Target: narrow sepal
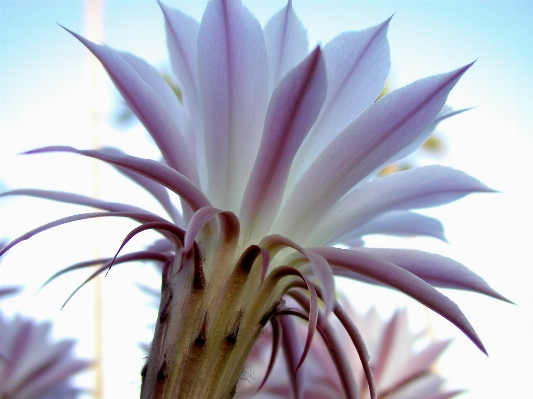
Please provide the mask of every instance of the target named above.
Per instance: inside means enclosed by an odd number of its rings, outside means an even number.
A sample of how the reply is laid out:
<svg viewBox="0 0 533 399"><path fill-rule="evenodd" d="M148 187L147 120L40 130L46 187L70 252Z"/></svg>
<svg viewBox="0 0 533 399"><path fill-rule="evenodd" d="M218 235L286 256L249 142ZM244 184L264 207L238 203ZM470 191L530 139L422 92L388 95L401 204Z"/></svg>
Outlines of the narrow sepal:
<svg viewBox="0 0 533 399"><path fill-rule="evenodd" d="M98 150L79 150L72 147L64 146L51 146L25 152L25 154L31 154L51 152L70 152L101 160L108 163L131 170L154 181L166 187L177 194L194 210L210 205L209 201L200 189L192 182L188 178L172 168L159 162L153 160L135 157L124 154L113 154L106 151Z"/></svg>
<svg viewBox="0 0 533 399"><path fill-rule="evenodd" d="M118 89L131 109L151 134L169 165L196 183L198 182L198 175L194 161L194 154L188 146L190 141L185 140L182 131L187 131L187 119L178 100L173 92L155 69L146 62L130 54L117 52L108 47L98 45L65 28L70 33L89 49L101 62Z"/></svg>
<svg viewBox="0 0 533 399"><path fill-rule="evenodd" d="M386 260L416 275L428 283L437 287L458 289L471 291L487 295L500 300L511 303L508 299L501 295L489 286L487 282L478 275L460 263L452 259L439 255L417 250L406 249L370 248L358 248L357 251L367 253L378 258Z"/></svg>
<svg viewBox="0 0 533 399"><path fill-rule="evenodd" d="M317 248L312 250L322 256L333 265L350 270L375 280L403 292L447 319L459 328L482 352L486 353L484 346L470 323L455 303L417 276L385 260L354 250L345 250L337 248Z"/></svg>
<svg viewBox="0 0 533 399"><path fill-rule="evenodd" d="M335 139L318 157L301 178L288 198L279 218L280 226L286 228L280 231L285 234L299 228L305 231L311 226L329 209L357 184L414 141L426 130L435 119L445 102L448 94L458 80L471 65L468 65L457 70L417 81L390 94L375 102L341 133Z"/></svg>
<svg viewBox="0 0 533 399"><path fill-rule="evenodd" d="M326 90L326 71L320 48L318 46L306 59L286 76L275 91L270 101L258 154L244 195L240 215L245 226L251 225L259 231L267 231L279 209L286 183L293 159L314 122L324 101Z"/></svg>

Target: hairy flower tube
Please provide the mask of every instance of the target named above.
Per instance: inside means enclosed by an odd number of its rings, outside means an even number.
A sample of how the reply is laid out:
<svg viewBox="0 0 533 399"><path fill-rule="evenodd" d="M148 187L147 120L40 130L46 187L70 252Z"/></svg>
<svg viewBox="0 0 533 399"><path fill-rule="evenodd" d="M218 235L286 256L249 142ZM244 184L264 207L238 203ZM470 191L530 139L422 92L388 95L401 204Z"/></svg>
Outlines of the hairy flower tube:
<svg viewBox="0 0 533 399"><path fill-rule="evenodd" d="M425 166L379 178L381 168L415 151L426 140L439 122L455 113L443 108L449 92L470 66L416 81L375 101L384 87L390 64L386 33L390 20L363 31L343 33L324 46L309 50L307 35L290 2L263 27L239 0L210 0L200 23L176 9L160 4L164 15L171 66L182 92L181 102L153 67L137 57L92 43L75 33L70 32L99 59L126 102L157 144L164 159L158 161L131 156L115 148L81 150L63 146L44 147L27 153L67 152L95 158L113 165L152 194L168 213L170 220L132 205L107 202L71 193L29 189L13 190L3 195L26 195L94 207L100 211L75 215L41 226L11 242L1 253L37 233L68 222L97 217L127 217L140 223L125 239L119 253L132 237L146 230L157 230L164 238L146 250L77 264L58 273L101 263L96 275L119 263L149 260L163 265L160 313L143 375L141 398L228 398L238 395L238 384L248 356L264 327L269 323L284 334L283 349L291 375L294 397L301 397L297 375L317 333L325 339L347 398L359 398L359 391L343 346L327 321L331 314L341 321L359 354L371 398L377 397L365 347L355 327L335 299L334 276L339 275L400 290L452 322L484 352L481 341L459 307L434 287L470 290L505 300L477 275L451 259L419 251L363 248L361 237L368 234L423 235L442 238L442 224L411 210L442 205L472 193L493 191L463 172L442 166ZM301 336L290 323L282 322L288 314L308 321L307 335L300 346ZM180 197L183 213L173 206L166 188ZM296 298L299 309L287 308L286 298ZM343 244L351 249L337 249L334 244Z"/></svg>

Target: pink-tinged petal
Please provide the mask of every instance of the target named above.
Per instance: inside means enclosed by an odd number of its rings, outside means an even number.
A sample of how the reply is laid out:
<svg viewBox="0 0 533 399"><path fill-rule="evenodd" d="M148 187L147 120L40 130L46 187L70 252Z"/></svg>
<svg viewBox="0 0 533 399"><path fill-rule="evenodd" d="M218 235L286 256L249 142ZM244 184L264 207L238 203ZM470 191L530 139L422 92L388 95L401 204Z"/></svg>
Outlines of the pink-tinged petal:
<svg viewBox="0 0 533 399"><path fill-rule="evenodd" d="M358 32L345 32L335 38L324 47L324 54L328 76L328 92L326 101L312 134L319 134L314 131L338 133L343 130L371 105L383 90L390 67L390 51L386 35L391 18L378 25ZM328 145L321 145L319 149L324 149Z"/></svg>
<svg viewBox="0 0 533 399"><path fill-rule="evenodd" d="M307 32L305 28L294 11L292 4L292 0L289 0L286 6L273 16L264 27L264 32L269 68L269 93L273 92L281 81L289 71L301 62L307 55L309 51Z"/></svg>
<svg viewBox="0 0 533 399"><path fill-rule="evenodd" d="M17 369L24 360L24 357L29 345L31 344L32 330L32 325L30 321L22 321L19 325L17 331L10 331L13 335L9 340L11 345L8 352L4 354L8 359L7 363L5 365L5 370L3 374L3 378L6 386L1 388L8 390L12 388L16 383L17 373L16 375Z"/></svg>
<svg viewBox="0 0 533 399"><path fill-rule="evenodd" d="M446 399L455 397L464 391L458 390L443 392L439 392L442 388L442 386L445 381L442 377L434 374L428 374L416 379L405 386L396 391L394 397L401 398L411 398L413 397L427 399Z"/></svg>
<svg viewBox="0 0 533 399"><path fill-rule="evenodd" d="M423 79L395 91L374 103L341 133L335 139L319 156L305 173L287 199L276 225L281 233L286 235L293 234L297 228L307 232L325 212L357 184L378 168L385 162L417 139L432 123L445 103L448 93L471 65L468 65L452 72Z"/></svg>
<svg viewBox="0 0 533 399"><path fill-rule="evenodd" d="M164 16L167 44L172 70L179 83L182 94L182 101L186 114L193 125L191 131L194 135L193 146L190 150L195 152L198 171L201 184L204 188L207 180L207 168L205 156L204 127L203 128L202 108L199 90L197 56L197 49L198 35L200 24L193 18L176 9L167 6L158 0Z"/></svg>
<svg viewBox="0 0 533 399"><path fill-rule="evenodd" d="M334 313L350 337L358 354L368 385L371 399L377 399L376 387L371 367L369 363L370 357L363 338L355 324L344 310L340 304L336 302Z"/></svg>
<svg viewBox="0 0 533 399"><path fill-rule="evenodd" d="M184 242L184 246L182 256L184 256L193 248L196 238L198 234L201 230L211 219L217 215L222 211L216 208L210 207L203 207L194 213L188 225L185 235Z"/></svg>
<svg viewBox="0 0 533 399"><path fill-rule="evenodd" d="M344 354L347 353L346 348L342 347L344 343L339 340L335 330L322 313L319 313L319 322L317 328L323 338L335 365L345 393L348 398L357 397L358 390L354 375L347 358ZM371 395L371 399L376 399L376 393L371 369L369 363L369 356L361 335L353 323L337 301L335 301L334 313L346 330L356 349L366 376ZM301 292L297 291L288 293L308 312L310 308L307 297ZM319 357L321 362L322 356L315 345L314 351L314 355ZM320 384L320 381L306 381L311 384ZM321 289L317 288L320 296L322 295ZM311 362L316 360L311 357Z"/></svg>
<svg viewBox="0 0 533 399"><path fill-rule="evenodd" d="M123 264L129 262L122 259L125 258L130 254L121 257L113 258L101 266L96 270L79 285L68 297L62 305L61 308L62 309L66 306L77 292L96 277L101 274L105 272L109 272L110 268L115 266L119 264ZM61 275L71 270L63 269ZM170 259L165 262L165 264L169 264L173 261ZM55 277L59 277L56 274ZM160 294L159 290L157 294ZM165 267L163 264L163 268ZM47 284L49 280L48 279Z"/></svg>
<svg viewBox="0 0 533 399"><path fill-rule="evenodd" d="M390 364L395 362L395 355L394 351L395 347L396 332L397 328L396 327L400 313L396 312L391 320L387 325L379 343L377 355L373 360L373 374L377 381L382 379ZM407 350L412 349L409 346Z"/></svg>
<svg viewBox="0 0 533 399"><path fill-rule="evenodd" d="M175 130L172 138L161 137L161 135L150 132L152 136L158 145L168 164L175 168L180 167L180 172L186 175L191 179L197 179L197 171L194 166L196 165L196 153L195 151L197 138L191 122L178 98L173 90L162 77L158 71L144 60L126 52L117 52L118 55L131 66L138 75L153 91L161 101L162 105L166 107L168 118L172 118ZM186 159L178 159L179 156L189 157ZM166 148L165 145L174 145L174 147ZM191 164L193 165L184 165L184 161ZM166 134L171 134L169 130ZM171 157L171 161L166 159Z"/></svg>
<svg viewBox="0 0 533 399"><path fill-rule="evenodd" d="M204 226L214 217L218 215L222 223L221 227L223 231L223 235L227 237L234 237L236 241L239 236L239 221L233 213L226 211L222 211L216 208L210 207L209 206L200 209L194 213L190 221L185 235L183 252L182 256L184 256L192 250L197 236Z"/></svg>
<svg viewBox="0 0 533 399"><path fill-rule="evenodd" d="M291 180L296 182L324 149L351 123L367 108L371 105L383 90L390 67L389 45L386 36L390 19L374 27L356 32L345 32L330 41L323 49L327 72L328 92L324 105L316 122L304 143L295 161L295 167L291 174Z"/></svg>
<svg viewBox="0 0 533 399"><path fill-rule="evenodd" d="M392 163L405 157L409 155L415 151L427 141L434 132L438 125L443 121L449 118L462 113L471 109L471 108L462 109L456 110L451 110L453 109L445 104L431 125L426 129L424 133L419 136L417 140L416 140L386 162L388 164Z"/></svg>
<svg viewBox="0 0 533 399"><path fill-rule="evenodd" d="M367 253L373 256L383 259L396 265L416 275L428 283L437 287L467 290L487 295L497 299L512 303L489 286L486 281L460 263L452 259L436 254L429 253L417 250L403 249L359 248L356 251Z"/></svg>
<svg viewBox="0 0 533 399"><path fill-rule="evenodd" d="M272 350L268 365L264 376L256 391L256 393L260 391L263 387L267 381L273 369L276 362L277 355L280 345L280 341L281 335L280 330L279 319L275 317L270 319L270 323L272 327ZM257 349L257 342L253 349ZM252 357L250 355L249 359Z"/></svg>
<svg viewBox="0 0 533 399"><path fill-rule="evenodd" d="M77 396L80 390L70 387L69 376L90 365L88 361L74 359L70 353L74 342L70 340L66 340L55 343L50 342L50 332L51 322L37 323L32 320L16 316L9 321L0 316L0 343L4 351L1 360L0 375L2 396L8 398L69 398Z"/></svg>
<svg viewBox="0 0 533 399"><path fill-rule="evenodd" d="M87 261L80 262L64 268L54 274L43 283L39 290L42 289L60 276L75 270L83 269L97 265L105 265L98 269L102 271L108 269L112 261L114 266L115 265L128 262L147 261L161 262L163 263L168 261L172 258L159 252L151 251L139 251L120 256L116 258L108 258L94 259ZM159 296L160 290L156 290Z"/></svg>
<svg viewBox="0 0 533 399"><path fill-rule="evenodd" d="M69 216L64 218L59 219L41 226L26 233L12 241L0 250L0 256L19 243L28 239L42 232L61 225L76 221L100 217L125 217L142 222L152 222L150 221L168 222L165 220L145 212L94 212L92 213L87 213Z"/></svg>
<svg viewBox="0 0 533 399"><path fill-rule="evenodd" d="M237 212L259 146L268 99L268 69L265 44L262 30L258 21L239 1L213 0L208 3L203 17L198 35L198 74L200 95L203 108L203 114L206 151L205 155L208 168L208 188L209 198L216 199L215 207Z"/></svg>
<svg viewBox="0 0 533 399"><path fill-rule="evenodd" d="M330 209L323 219L313 238L316 242L333 241L381 214L392 211L426 208L442 205L456 200L472 193L480 192L495 192L476 179L461 171L446 167L434 165L416 168L377 178L369 183L359 185Z"/></svg>
<svg viewBox="0 0 533 399"><path fill-rule="evenodd" d="M301 353L300 340L299 334L297 328L293 319L286 316L278 317L278 318L282 333L281 340L283 351L288 371L289 385L291 393L291 398L296 399L301 399L303 391L302 379L298 373L296 373L296 369L299 353Z"/></svg>
<svg viewBox="0 0 533 399"><path fill-rule="evenodd" d="M298 363L294 371L295 373L299 370L309 353L315 332L316 331L319 317L318 300L318 295L313 283L309 280L301 273L297 269L289 267L278 268L277 270L283 269L285 275L294 275L299 277L302 279L305 289L309 292L309 297L297 291L290 291L288 294L298 301L305 310L306 313L303 313L299 310L294 310L294 313L308 321L307 336L303 350ZM285 314L285 312L290 315L293 310L286 308L279 312L279 314Z"/></svg>
<svg viewBox="0 0 533 399"><path fill-rule="evenodd" d="M321 320L318 326L318 330L327 344L327 348L334 363L341 381L343 390L347 398L359 399L359 392L344 345L338 337L333 327L325 320Z"/></svg>
<svg viewBox="0 0 533 399"><path fill-rule="evenodd" d="M164 187L150 179L139 174L123 168L117 167L116 169L121 173L142 187L154 197L161 205L176 224L180 226L184 226L183 217L170 199L168 191ZM122 151L116 148L106 147L101 150L109 151L111 153L124 154Z"/></svg>
<svg viewBox="0 0 533 399"><path fill-rule="evenodd" d="M431 126L434 130L438 124L443 121L449 118L462 113L470 110L474 107L455 110L454 110L449 106L444 106L440 113L438 115L434 122L433 122Z"/></svg>
<svg viewBox="0 0 533 399"><path fill-rule="evenodd" d="M340 241L339 243L348 247L349 248L357 248L362 247L365 245L365 241L363 239L356 237L358 238L348 239L342 239L341 243Z"/></svg>
<svg viewBox="0 0 533 399"><path fill-rule="evenodd" d="M188 144L179 128L186 127L185 118L181 105L173 92L154 68L144 61L130 54L119 53L107 47L98 45L67 29L66 29L89 49L101 62L128 105L150 133L161 151L166 161L169 165L195 182L198 182L198 176L194 161L194 156ZM180 126L182 121L185 126Z"/></svg>
<svg viewBox="0 0 533 399"><path fill-rule="evenodd" d="M357 273L403 292L447 319L459 328L482 352L486 353L485 348L471 325L457 305L444 295L415 275L389 262L358 251L335 248L317 248L312 251L321 255L331 264Z"/></svg>
<svg viewBox="0 0 533 399"><path fill-rule="evenodd" d="M463 390L454 390L452 391L442 393L434 394L427 396L426 399L449 399L457 396L467 391Z"/></svg>
<svg viewBox="0 0 533 399"><path fill-rule="evenodd" d="M80 285L72 292L62 306L63 309L76 293L89 282L105 270L107 274L115 264L115 263L120 257L118 256L120 252L124 247L133 237L142 232L148 230L157 230L160 234L164 234L168 233L168 235L172 236L176 245L176 250L182 245L182 241L184 234L183 230L168 222L164 221L165 222L148 222L134 229L126 236L115 255L111 260L99 268L94 272ZM64 269L61 274L72 269Z"/></svg>
<svg viewBox="0 0 533 399"><path fill-rule="evenodd" d="M193 18L176 9L169 7L158 0L165 19L165 27L167 40L167 44L172 70L179 83L183 96L183 104L192 121L200 119L199 113L201 112L198 88L197 53L197 43L200 24Z"/></svg>
<svg viewBox="0 0 533 399"><path fill-rule="evenodd" d="M147 251L148 250L160 252L173 252L174 250L174 245L167 239L157 239L151 244L146 247Z"/></svg>
<svg viewBox="0 0 533 399"><path fill-rule="evenodd" d="M136 220L143 221L151 220L154 221L164 221L161 217L141 208L126 204L104 201L89 197L73 193L51 190L29 189L16 189L0 194L0 197L12 195L20 195L46 199L60 202L88 206L112 212L128 212L134 214L147 214L141 219ZM168 200L168 195L162 186L143 176L131 172L132 179L142 178L140 184L147 185L149 189L154 190L154 196L156 195L164 200L163 194L165 194ZM173 206L169 201L168 206ZM126 170L121 169L122 173ZM177 218L181 215L176 214ZM163 193L159 192L163 189ZM168 209L172 210L173 208Z"/></svg>
<svg viewBox="0 0 533 399"><path fill-rule="evenodd" d="M397 380L394 385L387 389L394 390L398 390L403 384L407 385L408 383L416 378L421 376L431 370L433 364L449 345L450 341L444 341L432 344L416 355L412 355L408 361L403 363L402 366L401 374L396 376Z"/></svg>
<svg viewBox="0 0 533 399"><path fill-rule="evenodd" d="M331 268L327 261L321 256L300 246L293 241L285 237L278 235L272 235L264 238L259 245L274 253L274 255L284 248L292 248L302 255L311 265L314 274L320 283L322 290L322 298L326 308L326 315L329 315L333 309L335 300L335 284Z"/></svg>
<svg viewBox="0 0 533 399"><path fill-rule="evenodd" d="M21 287L13 286L9 286L11 287L4 287L0 288L0 300L4 299L6 297L17 294L18 293L21 291ZM1 357L1 352L0 354L0 359Z"/></svg>
<svg viewBox="0 0 533 399"><path fill-rule="evenodd" d="M155 230L159 233L165 236L170 238L173 242L175 246L175 252L178 252L179 249L183 247L183 244L185 233L182 229L173 224L166 221L150 221L143 224L133 229L124 239L118 250L112 260L109 266L109 270L111 268L118 257L119 254L128 242L139 233L149 230Z"/></svg>
<svg viewBox="0 0 533 399"><path fill-rule="evenodd" d="M410 363L413 357L413 347L417 340L417 336L409 333L409 326L407 317L407 313L404 309L396 312L387 324L380 339L379 350L375 359L374 374L379 383L381 393L386 392L390 386L403 377L406 365Z"/></svg>
<svg viewBox="0 0 533 399"><path fill-rule="evenodd" d="M378 234L398 236L427 236L436 238L446 242L447 241L444 235L444 228L442 224L439 220L416 213L407 211L393 211L385 213L374 218L359 227L356 228L337 240L342 243L351 242L360 237L371 234Z"/></svg>
<svg viewBox="0 0 533 399"><path fill-rule="evenodd" d="M31 374L26 377L26 380L21 382L20 386L16 388L16 392L22 397L26 397L31 398L36 397L40 397L40 393L45 392L51 389L65 381L73 375L86 368L90 365L90 362L81 360L76 360L62 361L57 358L48 363L41 364L40 367Z"/></svg>
<svg viewBox="0 0 533 399"><path fill-rule="evenodd" d="M177 194L194 210L210 205L209 201L196 185L185 176L174 169L157 161L135 157L124 154L112 154L108 152L99 150L78 150L74 148L66 146L50 146L26 152L25 154L30 154L52 152L70 152L89 157L98 159L116 166L131 170L156 182L166 187Z"/></svg>
<svg viewBox="0 0 533 399"><path fill-rule="evenodd" d="M283 80L273 94L268 110L260 147L244 196L240 217L246 229L256 229L261 233L267 232L279 209L291 165L295 155L317 117L324 100L327 86L325 67L320 48L318 46L300 65L292 70Z"/></svg>
<svg viewBox="0 0 533 399"><path fill-rule="evenodd" d="M104 201L89 197L73 193L52 190L30 189L16 189L0 194L0 197L12 195L36 197L61 202L87 206L112 212L129 212L144 213L159 218L159 216L140 208L127 204L117 203Z"/></svg>

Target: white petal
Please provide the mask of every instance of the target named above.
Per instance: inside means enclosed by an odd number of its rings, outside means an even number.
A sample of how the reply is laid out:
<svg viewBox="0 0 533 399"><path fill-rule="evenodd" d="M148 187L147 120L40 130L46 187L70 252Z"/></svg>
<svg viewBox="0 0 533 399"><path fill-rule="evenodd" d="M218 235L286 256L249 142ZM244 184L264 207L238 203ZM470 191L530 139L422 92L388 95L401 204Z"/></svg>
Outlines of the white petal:
<svg viewBox="0 0 533 399"><path fill-rule="evenodd" d="M264 33L269 65L269 93L272 93L279 83L289 71L301 62L308 55L308 42L307 31L297 16L292 7L292 0L290 0L285 7L273 16L265 26Z"/></svg>
<svg viewBox="0 0 533 399"><path fill-rule="evenodd" d="M178 80L183 96L183 103L190 117L201 118L197 114L200 110L198 87L197 54L197 41L200 24L191 17L178 10L167 6L159 2L165 18L165 25L167 40L167 45L170 57L172 71Z"/></svg>
<svg viewBox="0 0 533 399"><path fill-rule="evenodd" d="M307 230L330 208L351 189L385 162L414 141L428 128L444 105L447 95L463 73L468 69L469 65L446 74L435 76L417 81L386 96L373 104L340 134L320 155L303 176L289 196L279 218L280 231L284 234L293 235L296 228Z"/></svg>
<svg viewBox="0 0 533 399"><path fill-rule="evenodd" d="M397 161L406 157L411 154L415 151L427 141L434 132L438 125L443 121L449 118L469 110L472 108L461 109L453 111L449 106L445 105L441 110L433 122L416 140L406 147L401 151L393 156L392 158L385 162L385 164L389 164Z"/></svg>
<svg viewBox="0 0 533 399"><path fill-rule="evenodd" d="M460 263L449 258L435 254L425 252L416 250L402 249L358 248L357 251L367 253L395 264L416 275L433 286L437 287L467 290L487 295L497 299L509 302L508 300L493 289L479 276Z"/></svg>
<svg viewBox="0 0 533 399"><path fill-rule="evenodd" d="M191 141L192 149L196 159L200 182L199 187L207 187L207 167L205 157L205 149L202 112L199 90L197 58L197 49L198 33L200 25L196 20L180 11L164 5L159 1L165 20L165 25L167 44L172 70L179 83L182 94L182 104L191 123L190 136L194 136Z"/></svg>
<svg viewBox="0 0 533 399"><path fill-rule="evenodd" d="M426 374L431 372L433 364L447 347L449 345L449 341L441 341L430 345L421 352L411 356L400 365L401 369L394 370L394 374L390 376L392 380L388 387L382 387L384 388L398 390L397 386L408 385L411 381L421 379ZM412 350L412 345L410 349Z"/></svg>
<svg viewBox="0 0 533 399"><path fill-rule="evenodd" d="M402 369L408 364L412 357L413 344L416 342L416 336L410 333L409 328L406 309L403 309L395 312L392 318L387 324L385 329L381 337L381 341L379 345L379 350L375 359L374 376L379 383L380 390L385 390L401 376Z"/></svg>
<svg viewBox="0 0 533 399"><path fill-rule="evenodd" d="M312 251L322 255L332 267L336 275L338 268L347 270L387 285L405 293L422 304L438 313L449 320L465 333L485 354L486 352L479 338L466 318L457 305L430 285L415 275L387 261L356 250L348 250L331 248L313 248Z"/></svg>
<svg viewBox="0 0 533 399"><path fill-rule="evenodd" d="M320 48L316 48L300 65L292 70L282 81L273 94L267 113L264 130L257 158L245 192L240 216L245 228L251 227L261 235L265 234L270 227L279 209L288 175L295 155L317 117L324 101L326 90L326 71Z"/></svg>
<svg viewBox="0 0 533 399"><path fill-rule="evenodd" d="M251 13L238 1L213 0L207 4L198 35L198 73L200 93L202 103L205 134L206 156L208 167L208 192L216 207L237 212L241 198L258 150L267 104L268 67L263 32L259 23Z"/></svg>
<svg viewBox="0 0 533 399"><path fill-rule="evenodd" d="M164 80L156 69L145 61L129 53L123 52L116 53L124 59L153 90L159 97L163 105L167 108L169 117L173 118L179 132L184 138L184 142L180 143L179 146L184 146L187 144L191 158L189 162L195 165L196 154L195 150L197 137L193 129L190 119L186 116L184 108L173 91ZM173 152L166 148L162 152L164 153Z"/></svg>
<svg viewBox="0 0 533 399"><path fill-rule="evenodd" d="M392 211L376 217L364 224L354 229L339 239L339 242L345 243L345 241L350 241L362 236L372 234L381 234L397 236L428 236L437 238L441 240L446 241L442 224L439 220L409 211Z"/></svg>
<svg viewBox="0 0 533 399"><path fill-rule="evenodd" d="M379 215L389 211L427 208L445 204L454 201L474 192L494 192L474 178L461 171L441 166L426 166L396 173L376 179L369 183L363 184L357 187L331 208L329 212L322 218L323 222L316 229L314 239L321 240L327 239L329 241L343 235Z"/></svg>
<svg viewBox="0 0 533 399"><path fill-rule="evenodd" d="M389 47L386 35L390 19L374 27L356 32L345 32L335 38L323 48L328 78L328 91L325 103L316 122L301 148L295 161L295 169L291 174L291 180L297 181L315 159L335 138L342 131L373 103L384 88L386 79L389 73L390 65Z"/></svg>
<svg viewBox="0 0 533 399"><path fill-rule="evenodd" d="M151 134L157 144L169 166L180 172L194 182L199 181L192 153L180 130L179 121L183 116L181 107L174 94L155 69L145 62L131 55L117 52L109 48L93 43L73 32L69 31L79 40L101 61L118 89L131 109Z"/></svg>

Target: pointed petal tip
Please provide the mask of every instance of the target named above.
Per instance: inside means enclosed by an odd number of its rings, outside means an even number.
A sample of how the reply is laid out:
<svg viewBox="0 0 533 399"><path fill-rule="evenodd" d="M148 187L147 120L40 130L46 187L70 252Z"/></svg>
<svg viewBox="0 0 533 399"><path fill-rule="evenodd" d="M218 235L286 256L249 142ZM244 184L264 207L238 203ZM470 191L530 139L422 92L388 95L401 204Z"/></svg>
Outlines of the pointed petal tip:
<svg viewBox="0 0 533 399"><path fill-rule="evenodd" d="M79 34L68 28L58 23L58 25L79 40L83 42L81 43L85 43L85 41L89 41L88 40L84 38Z"/></svg>
<svg viewBox="0 0 533 399"><path fill-rule="evenodd" d="M512 305L517 305L516 303L510 300L506 297L500 294L495 291L494 293L495 294L491 296L496 299L497 299Z"/></svg>
<svg viewBox="0 0 533 399"><path fill-rule="evenodd" d="M390 23L395 14L394 12L391 16L381 23L381 25L383 25L387 27L388 30L388 26Z"/></svg>
<svg viewBox="0 0 533 399"><path fill-rule="evenodd" d="M19 155L29 155L42 153L51 152L59 152L63 151L72 152L79 152L79 150L69 146L64 146L58 145L60 146L48 146L37 148L19 153Z"/></svg>
<svg viewBox="0 0 533 399"><path fill-rule="evenodd" d="M375 29L380 30L384 29L386 32L388 29L388 27L391 21L395 14L394 12L393 14L382 22L376 25L372 26L366 29Z"/></svg>
<svg viewBox="0 0 533 399"><path fill-rule="evenodd" d="M454 72L458 74L457 75L461 76L462 75L477 61L477 59L455 70Z"/></svg>
<svg viewBox="0 0 533 399"><path fill-rule="evenodd" d="M171 8L171 7L165 4L160 0L156 0L160 8L166 21L167 17L167 13Z"/></svg>
<svg viewBox="0 0 533 399"><path fill-rule="evenodd" d="M389 18L386 19L382 22L372 27L368 28L369 29L374 30L374 29L379 32L383 32L384 35L387 35L390 23L394 15L393 13Z"/></svg>
<svg viewBox="0 0 533 399"><path fill-rule="evenodd" d="M466 336L480 351L488 357L489 356L487 351L484 345L479 337L474 330L469 331L468 333L464 330L461 327L460 329Z"/></svg>
<svg viewBox="0 0 533 399"><path fill-rule="evenodd" d="M476 60L473 61L463 66L453 70L432 76L435 77L440 77L444 78L448 80L449 78L449 82L453 82L453 85L457 84L456 83L464 74L476 61Z"/></svg>
<svg viewBox="0 0 533 399"><path fill-rule="evenodd" d="M490 187L483 185L484 187L477 191L481 193L498 194L502 194L503 192L499 190L494 189Z"/></svg>

